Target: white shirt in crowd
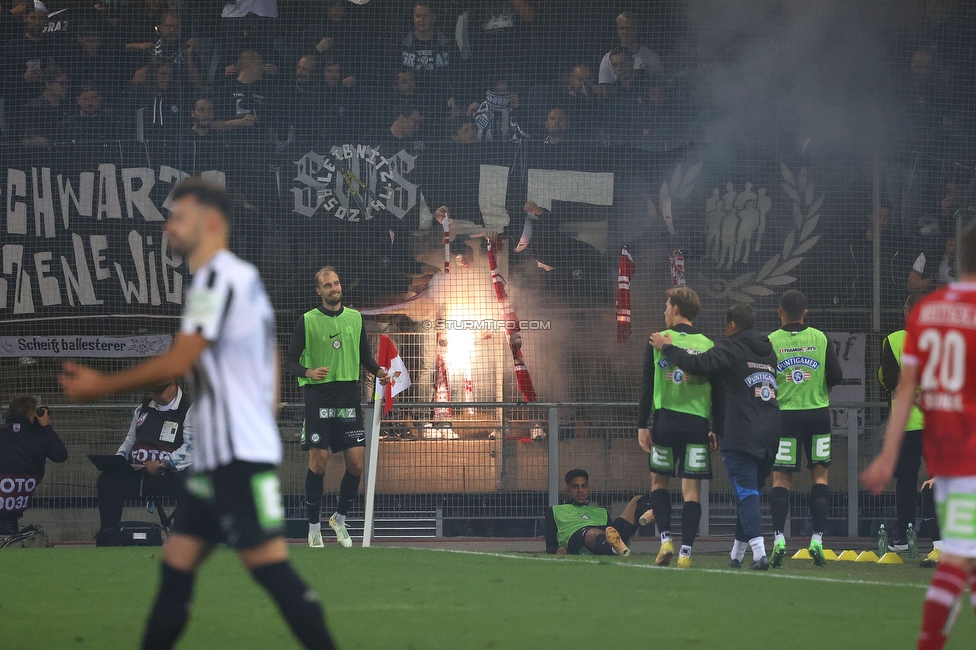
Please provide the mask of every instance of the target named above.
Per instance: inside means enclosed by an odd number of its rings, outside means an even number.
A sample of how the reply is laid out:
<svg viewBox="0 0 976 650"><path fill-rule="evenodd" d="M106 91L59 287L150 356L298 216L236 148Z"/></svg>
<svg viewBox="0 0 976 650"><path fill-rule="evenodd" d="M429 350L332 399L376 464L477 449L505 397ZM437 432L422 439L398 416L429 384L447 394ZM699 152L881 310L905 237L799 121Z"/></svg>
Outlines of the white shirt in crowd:
<svg viewBox="0 0 976 650"><path fill-rule="evenodd" d="M228 2L224 7L222 11L222 18L243 18L249 13L253 13L260 17L277 18L277 0L236 0L236 2Z"/></svg>
<svg viewBox="0 0 976 650"><path fill-rule="evenodd" d="M192 422L196 435L195 466L200 471L211 470L237 460L279 464L282 457L282 445L275 417L278 374L277 344L272 306L256 268L225 249L220 251L195 273L188 295L180 332L187 334L199 333L210 342L197 362L192 375L195 397Z"/></svg>
<svg viewBox="0 0 976 650"><path fill-rule="evenodd" d="M645 46L640 46L638 50L634 55L634 69L645 69L648 74L662 71L662 63L660 57L654 52ZM603 58L600 65L598 83L603 84L612 84L616 82L617 78L613 70L610 60L610 51Z"/></svg>
<svg viewBox="0 0 976 650"><path fill-rule="evenodd" d="M948 284L956 281L953 261L944 254L938 268L938 272L939 284ZM918 275L923 276L927 262L925 254L921 253L916 259L912 268Z"/></svg>

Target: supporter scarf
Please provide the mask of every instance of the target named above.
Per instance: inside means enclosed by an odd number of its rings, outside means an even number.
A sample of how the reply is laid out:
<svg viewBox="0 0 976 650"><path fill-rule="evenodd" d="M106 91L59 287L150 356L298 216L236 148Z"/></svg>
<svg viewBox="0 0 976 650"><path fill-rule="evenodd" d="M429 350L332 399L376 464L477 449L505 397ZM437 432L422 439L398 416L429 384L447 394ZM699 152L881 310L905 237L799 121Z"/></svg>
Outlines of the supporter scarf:
<svg viewBox="0 0 976 650"><path fill-rule="evenodd" d="M497 300L506 320L506 334L512 355L517 382L519 390L526 402L533 402L537 399L528 369L524 361L521 351L521 331L518 318L513 309L505 287L506 282L498 270L495 249L496 243L489 238L487 248L490 270Z"/></svg>

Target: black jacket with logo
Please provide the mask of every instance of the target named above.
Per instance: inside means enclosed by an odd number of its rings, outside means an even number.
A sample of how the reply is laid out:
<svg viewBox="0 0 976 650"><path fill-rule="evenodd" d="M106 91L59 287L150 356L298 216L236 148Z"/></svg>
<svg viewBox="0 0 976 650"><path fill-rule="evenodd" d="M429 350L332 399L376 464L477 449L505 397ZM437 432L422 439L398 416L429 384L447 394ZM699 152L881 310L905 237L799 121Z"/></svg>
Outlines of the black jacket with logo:
<svg viewBox="0 0 976 650"><path fill-rule="evenodd" d="M712 384L713 424L715 433L720 437L722 452L734 451L761 459L775 453L780 433L780 416L776 393L776 356L768 337L753 330L747 330L715 342L714 347L701 354L693 355L673 345L665 345L662 351L670 361L686 372L707 376Z"/></svg>

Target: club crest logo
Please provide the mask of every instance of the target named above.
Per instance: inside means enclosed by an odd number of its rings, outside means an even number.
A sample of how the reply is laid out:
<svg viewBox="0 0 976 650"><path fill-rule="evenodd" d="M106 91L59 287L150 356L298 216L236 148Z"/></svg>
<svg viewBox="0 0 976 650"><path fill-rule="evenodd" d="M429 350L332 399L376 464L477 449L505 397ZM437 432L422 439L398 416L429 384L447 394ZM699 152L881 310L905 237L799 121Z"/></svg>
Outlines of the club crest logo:
<svg viewBox="0 0 976 650"><path fill-rule="evenodd" d="M781 164L782 190L792 203L792 229L785 237L778 252L766 259L758 272L748 272L731 279L713 278L708 281L706 292L714 298L729 298L738 302L753 302L758 297L770 296L776 290L797 281L790 273L805 259L804 255L818 242L820 235L814 233L820 218L819 210L824 199L824 194L816 195L814 185L804 166L796 176L785 164ZM731 183L727 183L724 192L715 186L706 202L706 245L708 258L713 261L716 269L731 270L738 265L748 264L762 253L768 213L772 210L772 201L765 187L756 187L748 181L740 191Z"/></svg>

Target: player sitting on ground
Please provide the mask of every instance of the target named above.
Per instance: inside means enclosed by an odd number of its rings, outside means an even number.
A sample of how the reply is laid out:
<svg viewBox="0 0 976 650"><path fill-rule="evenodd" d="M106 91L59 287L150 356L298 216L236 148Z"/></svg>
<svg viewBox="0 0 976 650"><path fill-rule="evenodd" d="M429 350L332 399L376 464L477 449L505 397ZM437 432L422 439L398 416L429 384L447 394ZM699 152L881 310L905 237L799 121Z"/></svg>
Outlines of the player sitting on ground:
<svg viewBox="0 0 976 650"><path fill-rule="evenodd" d="M572 469L565 475L566 489L570 502L547 508L545 519L546 553L554 554L630 555L627 543L637 529L636 512L641 496L635 496L626 507L621 515L610 524L609 511L605 508L589 505L590 488L588 482L588 473L582 469ZM646 512L647 519L653 519Z"/></svg>
<svg viewBox="0 0 976 650"><path fill-rule="evenodd" d="M648 343L646 347L642 387L638 416L638 438L641 448L648 453L652 489L649 500L661 538L661 546L655 564L668 567L674 551L670 528L671 523L670 476L680 476L683 499L681 544L678 561L679 568L690 568L692 548L699 529L701 514L700 493L701 479L712 479L709 451L717 450L717 440L709 428L709 416L711 409L711 386L706 378L682 372ZM697 294L687 286L669 288L666 294L665 322L674 344L694 353L713 348L713 342L693 328L692 320L699 314L701 302ZM653 432L646 424L653 409ZM643 526L648 523L642 515L640 522Z"/></svg>

